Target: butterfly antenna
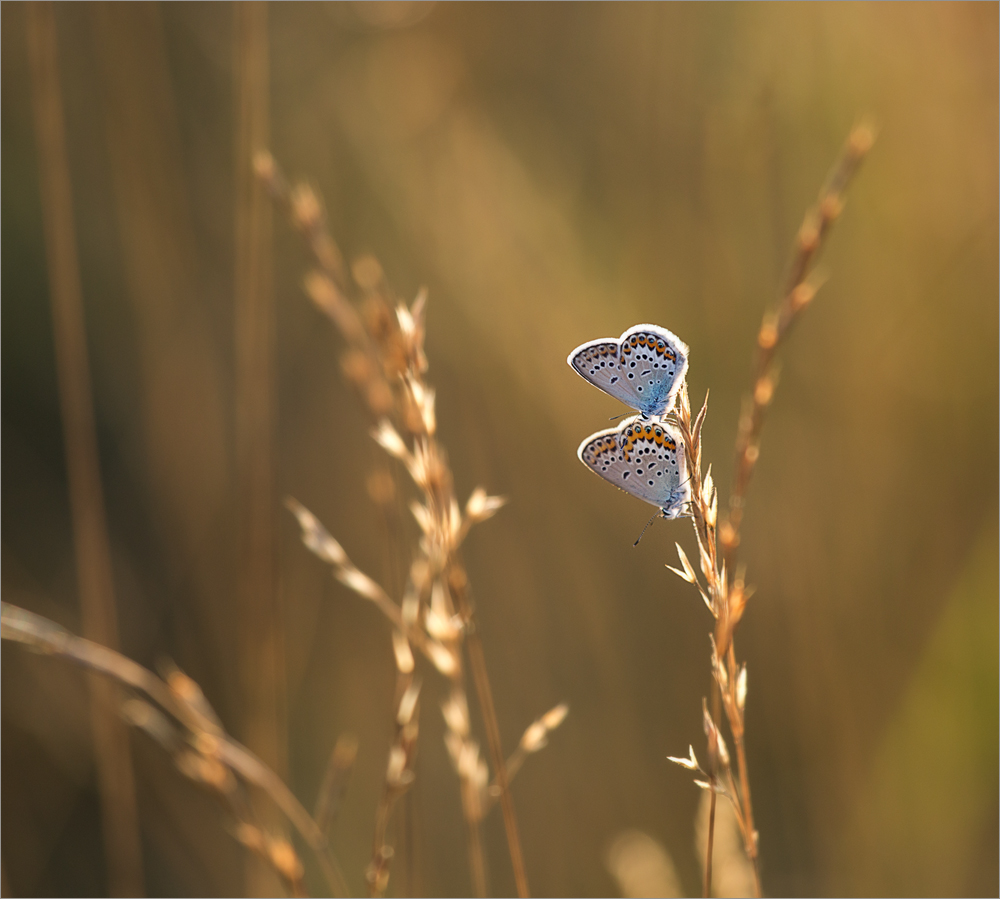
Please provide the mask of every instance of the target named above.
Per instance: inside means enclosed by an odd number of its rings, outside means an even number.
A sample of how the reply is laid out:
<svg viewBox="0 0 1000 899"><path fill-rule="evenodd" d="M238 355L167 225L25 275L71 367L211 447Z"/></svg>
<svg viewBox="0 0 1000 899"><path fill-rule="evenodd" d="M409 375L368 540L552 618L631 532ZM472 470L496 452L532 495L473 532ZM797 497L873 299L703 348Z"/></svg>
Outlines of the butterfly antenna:
<svg viewBox="0 0 1000 899"><path fill-rule="evenodd" d="M631 413L628 412L624 412L617 415L609 417L609 421L614 421L623 417Z"/></svg>
<svg viewBox="0 0 1000 899"><path fill-rule="evenodd" d="M637 539L632 546L637 546L642 538L645 532L652 523L652 522L662 513L658 511L652 516L645 526Z"/></svg>

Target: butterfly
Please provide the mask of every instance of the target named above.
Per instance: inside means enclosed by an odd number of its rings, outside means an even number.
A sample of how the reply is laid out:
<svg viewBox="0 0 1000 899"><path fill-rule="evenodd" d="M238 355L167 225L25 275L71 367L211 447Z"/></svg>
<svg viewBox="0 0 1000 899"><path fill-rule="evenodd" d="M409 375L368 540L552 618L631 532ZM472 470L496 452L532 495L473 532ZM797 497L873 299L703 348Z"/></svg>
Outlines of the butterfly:
<svg viewBox="0 0 1000 899"><path fill-rule="evenodd" d="M606 338L590 341L579 346L568 355L567 362L585 380L639 412L643 418L659 417L669 411L687 370L689 349L673 332L652 324L641 324L629 328L618 339Z"/></svg>
<svg viewBox="0 0 1000 899"><path fill-rule="evenodd" d="M598 432L585 439L578 448L577 456L589 469L625 492L660 508L663 518L674 519L687 515L686 507L691 499L690 487L683 442L677 430L666 422L645 420L640 416L633 416L620 423L618 427Z"/></svg>

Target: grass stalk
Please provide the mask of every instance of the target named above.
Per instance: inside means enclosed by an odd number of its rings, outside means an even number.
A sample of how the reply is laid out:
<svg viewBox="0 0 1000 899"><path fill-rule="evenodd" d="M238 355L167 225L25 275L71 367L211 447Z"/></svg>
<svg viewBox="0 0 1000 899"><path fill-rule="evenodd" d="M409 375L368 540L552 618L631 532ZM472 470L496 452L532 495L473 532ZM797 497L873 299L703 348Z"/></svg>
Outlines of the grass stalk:
<svg viewBox="0 0 1000 899"><path fill-rule="evenodd" d="M682 386L674 416L681 430L691 476L692 492L691 508L704 586L678 545L682 569L671 570L698 587L715 620L712 642L712 712L703 712L709 755L708 774L698 765L692 750L690 759L671 759L706 776L698 785L712 791L704 884L706 897L711 893L711 866L716 794L725 795L732 803L753 873L755 896L761 896L758 836L755 826L745 745L746 666L737 664L733 638L751 593L737 567L737 552L747 489L759 456L759 442L765 412L773 398L777 382L775 355L795 322L814 297L819 285L814 266L832 225L844 208L844 192L874 140L872 129L863 125L853 129L815 206L808 211L798 233L789 272L777 310L766 313L757 340L758 347L751 393L745 402L737 429L735 474L727 517L717 529L717 493L709 470L702 479L701 429L707 409L707 400L693 423L686 383ZM736 776L732 772L728 751L718 727L724 712L736 751Z"/></svg>
<svg viewBox="0 0 1000 899"><path fill-rule="evenodd" d="M235 325L235 433L239 576L239 668L245 715L244 732L247 742L276 770L285 771L286 759L284 628L276 573L274 424L275 414L271 204L252 171L252 156L269 142L269 58L267 2L241 0L233 5L236 116L235 155L234 321ZM247 882L250 895L268 895L276 889L265 868L248 855Z"/></svg>
<svg viewBox="0 0 1000 899"><path fill-rule="evenodd" d="M259 154L254 165L275 201L285 208L312 251L318 268L306 275L305 289L316 306L330 318L348 343L341 367L360 394L377 424L371 434L389 455L401 462L422 496L410 506L423 534L398 605L383 587L358 570L314 516L293 499L287 503L300 522L305 545L333 567L335 578L378 606L392 624L398 664L400 644L416 647L452 684L451 696L443 709L447 725L446 743L460 781L473 887L477 894L486 895L486 867L479 824L493 797L500 799L511 862L519 896L528 896L527 877L485 657L468 594L468 579L458 551L471 526L492 516L504 502L477 488L462 513L457 503L445 450L437 440L433 389L425 380L427 361L423 351L425 295L422 291L410 308L395 302L378 262L370 256L356 260L349 270L328 231L319 198L306 184L289 186L270 154ZM489 773L470 735L462 650L466 650L487 734L487 746L496 775L495 794L488 789ZM550 728L557 726L566 712L562 709Z"/></svg>
<svg viewBox="0 0 1000 899"><path fill-rule="evenodd" d="M238 791L241 785L254 786L268 795L313 852L333 896L347 896L349 891L340 867L323 830L273 769L247 748L227 735L196 683L175 669L165 680L112 649L72 634L53 621L2 601L0 605L0 638L25 645L36 652L64 658L147 698L150 702L132 700L122 708L127 721L157 741L173 758L180 772L220 796L237 816L235 836L250 849L262 855L288 883L298 889L302 880L300 861L288 841L261 830L251 810Z"/></svg>
<svg viewBox="0 0 1000 899"><path fill-rule="evenodd" d="M51 2L31 2L27 8L27 35L31 68L39 170L61 413L66 453L76 568L83 630L88 637L113 647L118 646L118 623L92 397L84 311L77 256L72 194L59 75L55 11ZM91 716L110 891L112 895L142 895L144 887L137 807L128 733L115 713L120 702L119 689L99 678L90 678Z"/></svg>
<svg viewBox="0 0 1000 899"><path fill-rule="evenodd" d="M388 884L391 861L395 853L387 838L391 814L398 800L405 795L415 778L413 767L415 763L419 725L418 704L420 682L414 678L414 661L411 653L402 649L402 644L397 643L396 657L398 673L394 739L390 750L383 790L376 812L372 859L366 873L370 897L382 896Z"/></svg>
<svg viewBox="0 0 1000 899"><path fill-rule="evenodd" d="M715 820L717 795L713 789L710 794L710 800L709 821L707 831L707 841L705 867L703 896L707 899L711 896L712 880L712 864Z"/></svg>
<svg viewBox="0 0 1000 899"><path fill-rule="evenodd" d="M473 678L476 688L500 796L501 807L518 897L529 896L528 884L516 815L509 789L509 783L498 723L481 641L473 616L464 570L457 568L452 573L451 579L457 597L459 613L464 621L472 625L466 629L466 641Z"/></svg>
<svg viewBox="0 0 1000 899"><path fill-rule="evenodd" d="M874 132L868 125L859 125L853 129L829 177L820 192L818 201L806 214L797 234L791 261L777 308L766 313L757 337L757 347L751 391L745 402L738 424L735 452L735 475L730 495L728 516L718 530L727 568L731 576L735 576L737 554L746 495L759 455L760 435L766 411L772 400L777 383L775 363L777 353L795 323L814 298L821 282L814 276L814 266L832 226L843 211L846 190L874 141Z"/></svg>
<svg viewBox="0 0 1000 899"><path fill-rule="evenodd" d="M271 246L271 204L252 172L252 156L269 142L269 82L268 3L244 1L233 4L236 115L235 158L234 322L235 326L235 432L239 576L239 651L241 688L245 711L245 740L276 770L284 770L286 759L284 712L285 675L284 632L276 574L274 440L275 401L274 378L274 321ZM274 889L257 866L251 863L247 873L250 892L266 894Z"/></svg>

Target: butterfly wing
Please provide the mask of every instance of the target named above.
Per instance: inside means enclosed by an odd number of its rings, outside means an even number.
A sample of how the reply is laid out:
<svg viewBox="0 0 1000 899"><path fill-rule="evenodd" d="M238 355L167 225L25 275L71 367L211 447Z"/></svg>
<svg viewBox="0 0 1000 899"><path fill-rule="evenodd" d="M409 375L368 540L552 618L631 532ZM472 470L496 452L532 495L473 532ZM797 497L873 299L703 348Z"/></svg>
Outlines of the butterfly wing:
<svg viewBox="0 0 1000 899"><path fill-rule="evenodd" d="M632 408L638 410L640 395L632 387L632 381L625 376L619 364L619 341L614 338L604 338L585 343L573 350L567 358L568 364L587 381Z"/></svg>
<svg viewBox="0 0 1000 899"><path fill-rule="evenodd" d="M628 404L648 417L661 416L672 408L676 393L685 377L688 365L689 348L673 333L656 325L640 324L625 331L619 340L619 374L628 384L628 388L635 401Z"/></svg>
<svg viewBox="0 0 1000 899"><path fill-rule="evenodd" d="M685 514L685 506L691 497L682 441L675 429L663 422L642 420L638 415L624 421L616 428L595 433L583 441L578 450L578 457L589 469L627 493L660 508L666 518L676 518Z"/></svg>
<svg viewBox="0 0 1000 899"><path fill-rule="evenodd" d="M687 369L689 348L670 331L652 324L635 325L623 333L619 339L605 338L585 343L573 350L567 358L568 364L590 383L648 417L661 416L670 409Z"/></svg>

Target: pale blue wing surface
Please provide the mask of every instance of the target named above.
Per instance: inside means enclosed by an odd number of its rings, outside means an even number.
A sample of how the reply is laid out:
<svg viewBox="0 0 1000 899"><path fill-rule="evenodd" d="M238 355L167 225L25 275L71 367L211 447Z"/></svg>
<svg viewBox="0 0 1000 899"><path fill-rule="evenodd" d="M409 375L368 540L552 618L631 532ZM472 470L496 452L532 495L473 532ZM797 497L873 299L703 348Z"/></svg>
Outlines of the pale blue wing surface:
<svg viewBox="0 0 1000 899"><path fill-rule="evenodd" d="M661 416L671 409L676 394L686 374L688 363L689 348L671 332L656 325L642 324L633 327L624 332L619 340L619 367L638 401L632 406L648 417Z"/></svg>
<svg viewBox="0 0 1000 899"><path fill-rule="evenodd" d="M628 329L618 339L606 338L588 342L576 348L567 358L568 364L590 383L648 417L659 417L670 409L687 369L689 349L675 334L656 325L642 324Z"/></svg>
<svg viewBox="0 0 1000 899"><path fill-rule="evenodd" d="M660 508L665 518L676 518L686 514L686 504L691 498L682 440L674 427L662 422L644 420L636 415L624 421L616 428L595 433L583 441L578 450L578 457L592 471L629 494Z"/></svg>

